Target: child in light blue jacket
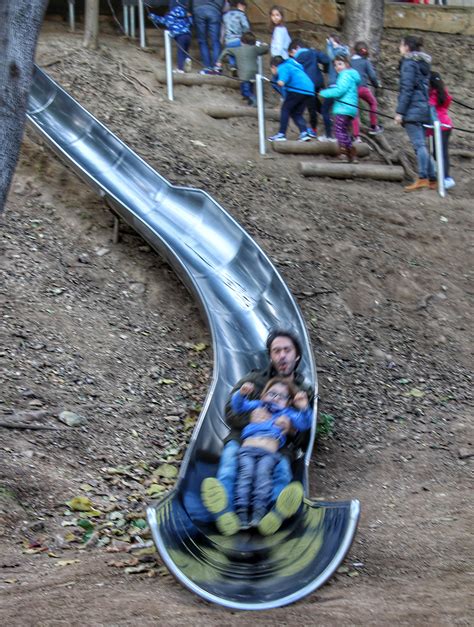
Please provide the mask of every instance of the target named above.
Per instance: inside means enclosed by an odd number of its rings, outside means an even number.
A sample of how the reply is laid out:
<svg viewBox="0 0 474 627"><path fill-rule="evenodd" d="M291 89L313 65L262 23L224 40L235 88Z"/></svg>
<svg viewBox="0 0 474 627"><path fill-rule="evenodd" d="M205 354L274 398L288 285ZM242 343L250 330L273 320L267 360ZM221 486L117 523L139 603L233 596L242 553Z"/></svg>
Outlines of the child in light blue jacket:
<svg viewBox="0 0 474 627"><path fill-rule="evenodd" d="M356 152L349 132L349 128L354 118L358 112L358 87L361 81L359 73L352 68L348 56L337 56L334 60L334 68L338 75L336 85L327 89L321 90L320 95L325 98L333 98L334 102L332 112L334 116L335 132L341 153L344 154L349 162L355 161Z"/></svg>

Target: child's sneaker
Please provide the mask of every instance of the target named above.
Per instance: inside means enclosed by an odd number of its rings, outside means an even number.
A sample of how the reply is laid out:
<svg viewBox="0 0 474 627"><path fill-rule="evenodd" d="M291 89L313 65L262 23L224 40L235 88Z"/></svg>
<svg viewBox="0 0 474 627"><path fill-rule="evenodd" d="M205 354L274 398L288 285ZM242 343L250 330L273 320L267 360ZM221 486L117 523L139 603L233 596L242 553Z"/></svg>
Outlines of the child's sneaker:
<svg viewBox="0 0 474 627"><path fill-rule="evenodd" d="M230 69L230 73L231 77L236 78L238 77L238 72L237 67L233 66L231 66Z"/></svg>
<svg viewBox="0 0 474 627"><path fill-rule="evenodd" d="M368 130L368 134L371 135L377 135L383 133L384 131L383 127L379 125L374 125L376 126L370 126L372 127Z"/></svg>
<svg viewBox="0 0 474 627"><path fill-rule="evenodd" d="M307 134L312 138L317 138L317 130L310 127L309 126L306 130Z"/></svg>
<svg viewBox="0 0 474 627"><path fill-rule="evenodd" d="M184 74L184 70L182 70L178 68L174 69L173 68L173 73L180 74Z"/></svg>
<svg viewBox="0 0 474 627"><path fill-rule="evenodd" d="M221 512L225 511L229 503L228 494L223 484L216 477L206 477L201 484L201 498L204 505L208 511L214 514L218 514Z"/></svg>
<svg viewBox="0 0 474 627"><path fill-rule="evenodd" d="M362 143L362 141L360 137L358 136L353 139L353 144L357 144Z"/></svg>
<svg viewBox="0 0 474 627"><path fill-rule="evenodd" d="M187 57L184 62L184 72L187 73L191 72L192 70L192 62L191 58Z"/></svg>
<svg viewBox="0 0 474 627"><path fill-rule="evenodd" d="M240 523L236 514L232 511L228 511L229 503L228 495L224 486L219 480L214 477L206 477L201 484L201 498L204 505L208 511L216 516L215 524L219 531L224 535L233 535L239 531L240 527Z"/></svg>
<svg viewBox="0 0 474 627"><path fill-rule="evenodd" d="M303 500L304 492L301 482L292 482L281 491L274 506L261 520L258 526L259 533L265 536L274 534L280 527L284 520L293 516L298 510Z"/></svg>
<svg viewBox="0 0 474 627"><path fill-rule="evenodd" d="M227 536L235 535L237 533L242 529L241 521L235 512L230 511L222 514L218 516L215 522L217 528L222 535Z"/></svg>
<svg viewBox="0 0 474 627"><path fill-rule="evenodd" d="M452 177L448 177L444 179L444 187L446 190L450 189L456 185L456 184L453 178Z"/></svg>
<svg viewBox="0 0 474 627"><path fill-rule="evenodd" d="M273 142L280 142L287 141L287 139L285 135L282 133L280 132L268 138L268 141Z"/></svg>
<svg viewBox="0 0 474 627"><path fill-rule="evenodd" d="M301 132L298 138L299 143L300 142L304 142L309 141L311 140L311 136L309 135L307 131L303 131L305 132Z"/></svg>

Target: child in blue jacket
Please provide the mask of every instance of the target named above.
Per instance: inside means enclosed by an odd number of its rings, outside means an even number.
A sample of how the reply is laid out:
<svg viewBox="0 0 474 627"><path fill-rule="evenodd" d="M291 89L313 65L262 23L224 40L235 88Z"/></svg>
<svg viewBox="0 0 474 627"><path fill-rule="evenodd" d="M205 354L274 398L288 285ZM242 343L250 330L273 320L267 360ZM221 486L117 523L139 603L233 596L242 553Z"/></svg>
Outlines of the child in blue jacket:
<svg viewBox="0 0 474 627"><path fill-rule="evenodd" d="M246 397L254 391L254 385L248 382L243 384L241 388L233 394L231 401L232 410L236 413L246 413L262 407L268 411L268 417L258 421L251 421L241 432L241 446L238 452L238 472L235 490L235 510L240 522L241 529L258 525L267 512L271 503L273 488L273 471L280 458L278 451L286 442L286 438L281 427L278 423L278 419L283 416L290 419L292 428L297 431L305 431L311 428L312 420L312 412L305 392L297 391L294 386L283 378L275 377L267 383L259 400L250 400ZM249 522L249 509L253 510L250 524Z"/></svg>
<svg viewBox="0 0 474 627"><path fill-rule="evenodd" d="M181 73L191 70L191 60L188 55L191 42L191 37L192 17L188 10L188 0L177 0L171 10L166 13L164 17L151 13L148 15L154 24L164 26L175 40L177 47L177 68L174 72Z"/></svg>
<svg viewBox="0 0 474 627"><path fill-rule="evenodd" d="M334 116L336 140L338 141L341 154L345 154L349 163L355 160L356 152L349 132L349 128L354 118L358 113L358 87L361 81L359 73L352 68L348 56L336 56L334 63L334 68L338 75L336 85L321 91L320 95L325 98L333 98L334 102L332 111Z"/></svg>
<svg viewBox="0 0 474 627"><path fill-rule="evenodd" d="M271 69L272 73L276 79L276 84L281 90L284 100L281 108L280 121L280 128L278 133L270 137L268 141L286 141L286 133L290 117L294 121L300 132L298 141L307 141L311 139L307 132L307 125L303 115L309 100L314 94L315 89L313 81L309 77L304 70L301 64L291 58L286 60L279 56L271 58Z"/></svg>
<svg viewBox="0 0 474 627"><path fill-rule="evenodd" d="M330 116L330 107L328 101L324 100L322 105L318 95L320 90L324 88L325 82L323 72L327 72L331 62L327 54L314 48L308 48L301 39L294 39L291 43L289 49L289 55L303 66L306 73L313 82L315 87L315 95L308 102L308 109L310 125L307 129L308 134L312 137L317 137L317 116L319 112L322 115L325 127L326 136L330 137L332 126Z"/></svg>

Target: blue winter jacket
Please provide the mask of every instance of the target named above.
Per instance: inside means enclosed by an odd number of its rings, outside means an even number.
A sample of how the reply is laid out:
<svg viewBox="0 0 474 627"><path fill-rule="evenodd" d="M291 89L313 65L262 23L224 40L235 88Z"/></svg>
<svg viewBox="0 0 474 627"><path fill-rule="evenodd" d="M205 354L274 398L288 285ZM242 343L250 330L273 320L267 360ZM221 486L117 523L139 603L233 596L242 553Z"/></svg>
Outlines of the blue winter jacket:
<svg viewBox="0 0 474 627"><path fill-rule="evenodd" d="M315 91L315 87L313 82L306 73L302 65L292 58L289 58L279 65L277 69L277 80L284 82L284 92L292 92L301 93L302 95L311 96Z"/></svg>
<svg viewBox="0 0 474 627"><path fill-rule="evenodd" d="M192 17L188 15L186 10L180 5L177 5L162 17L155 14L150 14L150 19L156 24L164 25L173 37L184 34L191 34Z"/></svg>
<svg viewBox="0 0 474 627"><path fill-rule="evenodd" d="M282 429L273 423L281 416L287 416L290 420L293 428L299 431L305 431L311 428L312 422L312 411L309 407L305 410L298 410L293 407L288 407L282 408L271 403L265 403L260 400L251 400L244 396L238 390L231 396L231 405L232 411L238 414L250 412L258 408L265 407L271 414L271 418L263 422L257 423L250 423L244 427L241 433L241 439L243 440L249 437L269 437L278 440L280 449L286 442L286 436L282 433Z"/></svg>
<svg viewBox="0 0 474 627"><path fill-rule="evenodd" d="M300 48L295 53L293 58L302 65L306 73L313 82L316 90L318 90L324 87L324 78L320 66L324 66L324 71L328 71L331 62L328 56L322 52L312 48Z"/></svg>
<svg viewBox="0 0 474 627"><path fill-rule="evenodd" d="M333 115L346 115L354 117L358 114L358 86L361 81L359 73L352 68L348 68L341 71L338 75L336 86L325 89L319 93L325 98L335 98L332 110Z"/></svg>
<svg viewBox="0 0 474 627"><path fill-rule="evenodd" d="M429 94L429 81L431 57L425 53L421 52L411 52L403 56L400 65L400 73L399 94L396 112L402 116L403 122L430 123Z"/></svg>

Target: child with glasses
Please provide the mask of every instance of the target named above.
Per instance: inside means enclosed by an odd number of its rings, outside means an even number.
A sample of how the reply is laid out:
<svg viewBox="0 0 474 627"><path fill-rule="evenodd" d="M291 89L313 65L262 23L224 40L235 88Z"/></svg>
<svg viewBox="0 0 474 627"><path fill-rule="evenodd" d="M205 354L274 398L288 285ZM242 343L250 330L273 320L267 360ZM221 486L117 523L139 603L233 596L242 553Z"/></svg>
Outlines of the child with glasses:
<svg viewBox="0 0 474 627"><path fill-rule="evenodd" d="M306 393L296 389L293 384L283 378L275 377L268 382L263 391L259 400L251 400L247 397L254 391L254 385L249 382L244 383L233 395L231 401L232 410L236 413L250 412L261 407L267 412L258 418L251 418L251 422L241 432L241 446L238 452L238 472L235 491L235 512L239 519L241 529L258 526L270 507L273 488L272 480L273 470L280 458L278 451L286 442L283 424L287 421L279 421L283 416L291 421L292 430L303 431L310 429L312 422L312 413ZM251 522L249 514L250 508L252 512Z"/></svg>

